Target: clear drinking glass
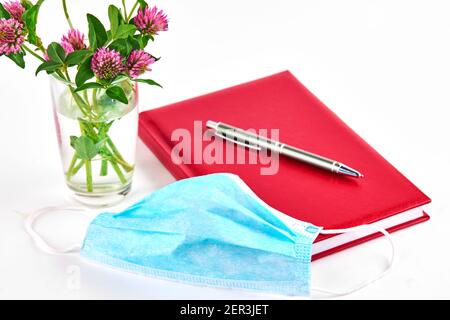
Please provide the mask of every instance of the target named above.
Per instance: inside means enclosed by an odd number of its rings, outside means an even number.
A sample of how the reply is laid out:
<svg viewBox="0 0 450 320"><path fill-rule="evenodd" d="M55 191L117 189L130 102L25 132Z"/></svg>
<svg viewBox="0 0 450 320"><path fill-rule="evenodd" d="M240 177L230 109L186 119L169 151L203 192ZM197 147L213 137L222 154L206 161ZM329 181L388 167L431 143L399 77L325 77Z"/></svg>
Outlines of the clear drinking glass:
<svg viewBox="0 0 450 320"><path fill-rule="evenodd" d="M74 198L85 205L94 206L109 206L122 200L130 191L134 169L138 122L138 85L124 78L115 84L121 86L128 100L128 104L122 103L107 96L104 88L96 88L75 92L76 86L51 76L50 79L57 136L66 183Z"/></svg>

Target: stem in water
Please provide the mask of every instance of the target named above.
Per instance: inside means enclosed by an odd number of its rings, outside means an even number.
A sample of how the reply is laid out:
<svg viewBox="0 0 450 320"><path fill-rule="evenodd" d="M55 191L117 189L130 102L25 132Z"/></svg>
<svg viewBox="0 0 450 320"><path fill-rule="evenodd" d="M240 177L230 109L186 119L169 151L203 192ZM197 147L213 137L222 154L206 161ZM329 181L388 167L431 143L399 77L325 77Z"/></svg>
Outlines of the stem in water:
<svg viewBox="0 0 450 320"><path fill-rule="evenodd" d="M91 160L85 160L86 172L86 182L87 192L93 192L93 188L92 171Z"/></svg>
<svg viewBox="0 0 450 320"><path fill-rule="evenodd" d="M112 161L110 161L111 165L118 176L122 184L126 184L127 181L119 167L116 162Z"/></svg>
<svg viewBox="0 0 450 320"><path fill-rule="evenodd" d="M107 176L108 174L108 161L106 159L102 159L101 162L101 167L100 176Z"/></svg>

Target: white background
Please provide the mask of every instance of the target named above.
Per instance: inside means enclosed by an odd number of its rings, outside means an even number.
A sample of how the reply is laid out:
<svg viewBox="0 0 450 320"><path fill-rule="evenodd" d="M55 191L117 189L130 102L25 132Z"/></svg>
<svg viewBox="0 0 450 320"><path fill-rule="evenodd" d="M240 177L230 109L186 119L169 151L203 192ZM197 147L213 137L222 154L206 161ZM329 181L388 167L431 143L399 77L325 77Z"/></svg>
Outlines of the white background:
<svg viewBox="0 0 450 320"><path fill-rule="evenodd" d="M164 90L150 87L141 90L141 110L160 106L288 69L357 132L434 200L428 210L433 220L394 234L400 259L394 270L382 280L346 298L366 299L431 298L450 298L449 203L450 159L450 39L450 3L446 1L379 0L329 1L247 0L210 1L202 0L180 1L155 1L170 15L170 31L159 36L151 53L164 57L155 65L152 77L164 85ZM51 108L48 80L43 74L35 78L34 71L37 64L30 58L27 70L21 70L3 57L0 61L0 298L83 298L236 299L283 298L277 296L183 285L131 275L88 264L76 256L50 256L37 251L23 228L24 215L41 207L69 204L60 166ZM379 239L313 263L313 284L340 290L362 280L385 267L388 245ZM110 210L119 210L148 193L174 180L143 144L139 141L137 170L133 192L125 202ZM38 30L46 43L59 39L68 29L58 0L47 0L42 9ZM52 240L63 243L83 235L84 219L73 217L47 219L41 223L53 226ZM97 14L106 22L107 5L111 2L119 5L120 1L78 0L69 2L73 21L81 30L86 31L85 12Z"/></svg>

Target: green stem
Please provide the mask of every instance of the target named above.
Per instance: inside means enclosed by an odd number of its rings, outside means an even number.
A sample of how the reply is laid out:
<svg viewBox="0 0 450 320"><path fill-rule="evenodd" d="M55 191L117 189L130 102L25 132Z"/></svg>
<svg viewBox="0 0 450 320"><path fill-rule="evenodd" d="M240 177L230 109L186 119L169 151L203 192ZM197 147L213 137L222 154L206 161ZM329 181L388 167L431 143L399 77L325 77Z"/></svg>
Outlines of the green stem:
<svg viewBox="0 0 450 320"><path fill-rule="evenodd" d="M92 119L92 117L89 112L89 106L81 97L78 93L77 94L72 86L69 86L69 89L73 97L75 102L84 116L90 119Z"/></svg>
<svg viewBox="0 0 450 320"><path fill-rule="evenodd" d="M122 0L123 10L124 8L124 15L126 19L127 15L126 2L125 0L124 0ZM125 21L128 22L128 21L129 20Z"/></svg>
<svg viewBox="0 0 450 320"><path fill-rule="evenodd" d="M89 99L87 92L87 90L84 90L83 92L83 96L86 102L87 102L86 104L89 109L90 112L92 110L90 106Z"/></svg>
<svg viewBox="0 0 450 320"><path fill-rule="evenodd" d="M66 176L69 181L72 176L72 172L74 167L76 163L77 158L77 154L75 152L74 154L71 161L68 169L66 173Z"/></svg>
<svg viewBox="0 0 450 320"><path fill-rule="evenodd" d="M116 162L110 160L111 166L112 166L114 170L117 174L122 184L126 184L127 181L119 167Z"/></svg>
<svg viewBox="0 0 450 320"><path fill-rule="evenodd" d="M67 67L64 67L64 73L68 81L71 82L70 76L69 76Z"/></svg>
<svg viewBox="0 0 450 320"><path fill-rule="evenodd" d="M139 3L139 1L136 1L129 14L129 16L126 16L125 14L126 20L126 22L130 22L129 21L134 13L134 12L136 9Z"/></svg>
<svg viewBox="0 0 450 320"><path fill-rule="evenodd" d="M98 117L100 114L98 108L98 102L97 97L98 89L96 88L94 88L92 94L92 102L93 110L97 113Z"/></svg>
<svg viewBox="0 0 450 320"><path fill-rule="evenodd" d="M61 69L60 71L59 69L55 71L58 75L59 76L63 79L65 79L65 77L63 73L62 74Z"/></svg>
<svg viewBox="0 0 450 320"><path fill-rule="evenodd" d="M91 160L84 160L84 163L86 167L86 182L87 192L93 192L93 188L92 173L92 169Z"/></svg>
<svg viewBox="0 0 450 320"><path fill-rule="evenodd" d="M130 172L133 171L134 167L128 163L124 160L119 158L116 156L114 158L116 162L120 164L124 169L126 172Z"/></svg>
<svg viewBox="0 0 450 320"><path fill-rule="evenodd" d="M40 56L24 44L23 43L22 48L23 48L28 52L38 59L42 62L45 62L45 59Z"/></svg>
<svg viewBox="0 0 450 320"><path fill-rule="evenodd" d="M109 136L110 135L106 135L106 139L107 143L108 144L115 155L116 157L122 160L124 159L116 147L112 140Z"/></svg>
<svg viewBox="0 0 450 320"><path fill-rule="evenodd" d="M108 174L108 161L104 159L102 159L101 164L100 176L107 176Z"/></svg>
<svg viewBox="0 0 450 320"><path fill-rule="evenodd" d="M64 11L65 16L68 23L71 29L73 29L74 28L69 15L67 7L66 0L62 0L62 3Z"/></svg>
<svg viewBox="0 0 450 320"><path fill-rule="evenodd" d="M113 142L109 136L108 134L106 137L106 141L110 148L111 148L112 152L116 159L116 163L117 162L122 165L122 166L127 172L131 172L134 169L132 165L131 165L126 162L121 154L118 150Z"/></svg>
<svg viewBox="0 0 450 320"><path fill-rule="evenodd" d="M84 161L82 159L73 169L69 178L75 176L78 172L84 165Z"/></svg>

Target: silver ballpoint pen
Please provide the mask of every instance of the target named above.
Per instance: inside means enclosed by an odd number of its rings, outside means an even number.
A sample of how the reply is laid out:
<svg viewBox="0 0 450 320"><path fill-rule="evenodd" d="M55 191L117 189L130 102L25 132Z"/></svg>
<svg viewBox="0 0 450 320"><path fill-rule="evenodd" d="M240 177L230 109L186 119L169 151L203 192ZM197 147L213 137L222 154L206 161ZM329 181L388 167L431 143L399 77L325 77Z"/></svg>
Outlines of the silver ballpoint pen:
<svg viewBox="0 0 450 320"><path fill-rule="evenodd" d="M323 169L336 173L359 178L364 176L360 172L348 166L337 161L320 156L297 148L280 142L263 137L233 126L219 122L209 121L208 120L207 125L208 128L215 130L215 135L239 145L253 149L259 150L266 149L314 166Z"/></svg>

